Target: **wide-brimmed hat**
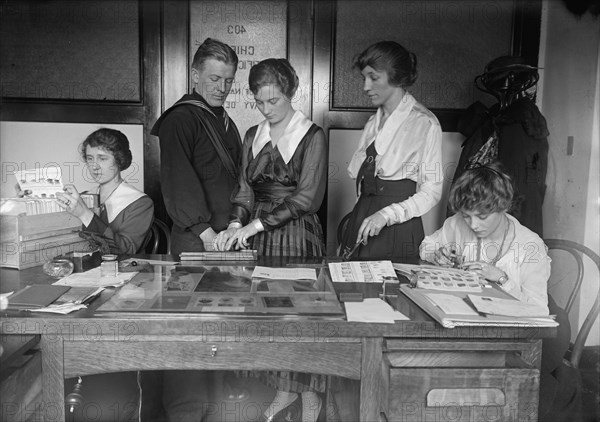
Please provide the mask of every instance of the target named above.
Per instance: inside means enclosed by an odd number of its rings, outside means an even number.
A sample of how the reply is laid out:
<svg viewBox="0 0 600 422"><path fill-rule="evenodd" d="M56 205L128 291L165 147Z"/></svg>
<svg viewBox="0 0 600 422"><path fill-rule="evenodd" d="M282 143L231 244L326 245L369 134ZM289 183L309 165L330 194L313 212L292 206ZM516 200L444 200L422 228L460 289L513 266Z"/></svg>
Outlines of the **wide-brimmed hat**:
<svg viewBox="0 0 600 422"><path fill-rule="evenodd" d="M523 57L515 56L501 56L494 59L485 66L484 73L479 76L490 82L503 79L511 73L516 75L522 73L535 73L541 68L527 64Z"/></svg>
<svg viewBox="0 0 600 422"><path fill-rule="evenodd" d="M475 78L475 84L478 89L491 94L497 97L499 91L507 93L510 92L514 93L526 90L530 88L536 84L539 78L538 67L528 64L523 57L515 56L501 56L492 60L486 65L483 73Z"/></svg>

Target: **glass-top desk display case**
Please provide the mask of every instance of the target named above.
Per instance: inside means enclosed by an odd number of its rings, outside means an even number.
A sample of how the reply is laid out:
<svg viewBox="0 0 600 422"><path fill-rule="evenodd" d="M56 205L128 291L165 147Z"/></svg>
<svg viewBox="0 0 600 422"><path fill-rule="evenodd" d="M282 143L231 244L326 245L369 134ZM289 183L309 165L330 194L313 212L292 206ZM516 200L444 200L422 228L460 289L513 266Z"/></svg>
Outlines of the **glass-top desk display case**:
<svg viewBox="0 0 600 422"><path fill-rule="evenodd" d="M128 283L121 288L106 302L98 308L96 312L192 313L228 315L277 316L295 316L344 317L344 312L338 300L330 278L326 268L315 268L315 279L302 279L296 280L253 277L254 266L225 265L221 266L209 266L155 265L140 272Z"/></svg>

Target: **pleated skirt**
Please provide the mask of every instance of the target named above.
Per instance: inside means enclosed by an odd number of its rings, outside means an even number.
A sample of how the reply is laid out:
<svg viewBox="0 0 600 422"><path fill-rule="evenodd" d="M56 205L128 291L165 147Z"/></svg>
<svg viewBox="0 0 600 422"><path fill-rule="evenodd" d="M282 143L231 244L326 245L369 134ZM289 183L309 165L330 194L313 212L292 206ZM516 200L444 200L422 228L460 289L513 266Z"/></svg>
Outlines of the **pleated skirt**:
<svg viewBox="0 0 600 422"><path fill-rule="evenodd" d="M250 238L250 248L257 250L258 256L322 257L325 250L323 231L318 216L314 214L306 214L298 219L293 219L284 226L268 231L264 231ZM315 374L285 371L238 371L238 376L259 378L266 385L277 390L296 393L311 392L322 393L326 391L326 376L321 374ZM259 218L262 214L269 213L278 205L273 201L256 201L252 218Z"/></svg>
<svg viewBox="0 0 600 422"><path fill-rule="evenodd" d="M293 219L284 226L268 231L264 231L252 237L249 241L250 248L257 250L258 256L282 256L305 257L320 257L324 255L325 249L323 231L317 214L306 214L297 219ZM269 201L257 201L255 204L252 218L259 218L262 214L270 213L277 204Z"/></svg>

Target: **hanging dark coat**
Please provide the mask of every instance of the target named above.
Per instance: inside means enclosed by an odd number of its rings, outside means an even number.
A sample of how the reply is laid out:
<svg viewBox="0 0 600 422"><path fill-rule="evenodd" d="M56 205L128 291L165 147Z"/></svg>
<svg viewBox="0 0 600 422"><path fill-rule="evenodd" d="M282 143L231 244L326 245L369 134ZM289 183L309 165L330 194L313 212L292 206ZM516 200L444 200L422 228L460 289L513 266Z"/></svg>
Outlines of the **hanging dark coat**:
<svg viewBox="0 0 600 422"><path fill-rule="evenodd" d="M462 152L455 172L454 181L463 173L470 157L477 153L495 131L498 138L498 158L514 181L515 195L510 213L517 218L519 222L533 231L543 238L542 205L546 188L546 178L548 158L548 131L545 119L533 101L528 98L522 98L502 109L497 105L488 110L484 105L478 102L469 107L459 122L457 130L467 137L462 146Z"/></svg>

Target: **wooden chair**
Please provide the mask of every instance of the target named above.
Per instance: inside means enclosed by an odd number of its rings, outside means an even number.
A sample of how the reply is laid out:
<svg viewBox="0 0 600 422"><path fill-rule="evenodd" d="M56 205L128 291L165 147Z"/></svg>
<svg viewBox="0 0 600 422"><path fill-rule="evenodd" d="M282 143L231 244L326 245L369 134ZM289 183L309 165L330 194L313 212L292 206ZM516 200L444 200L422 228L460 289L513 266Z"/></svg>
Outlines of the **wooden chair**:
<svg viewBox="0 0 600 422"><path fill-rule="evenodd" d="M161 253L170 254L171 252L171 233L169 228L166 223L156 218L154 218L145 242L146 246L146 250L153 254Z"/></svg>
<svg viewBox="0 0 600 422"><path fill-rule="evenodd" d="M341 247L342 240L348 224L349 222L350 217L352 213L350 212L349 212L341 219L338 225L337 230L337 239L338 249L340 245Z"/></svg>
<svg viewBox="0 0 600 422"><path fill-rule="evenodd" d="M584 262L583 255L587 256L597 267L600 273L600 256L589 248L573 241L560 239L545 239L544 241L549 250L561 250L571 254L577 265L577 276L567 300L564 310L569 314L575 301L579 296L584 274ZM588 312L583 324L579 330L576 339L571 348L571 352L568 361L573 368L578 368L582 353L588 336L591 329L598 317L600 309L600 288L597 287L596 298L594 303ZM598 283L598 274L595 279Z"/></svg>

